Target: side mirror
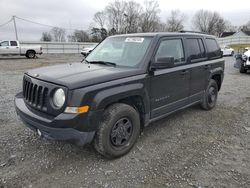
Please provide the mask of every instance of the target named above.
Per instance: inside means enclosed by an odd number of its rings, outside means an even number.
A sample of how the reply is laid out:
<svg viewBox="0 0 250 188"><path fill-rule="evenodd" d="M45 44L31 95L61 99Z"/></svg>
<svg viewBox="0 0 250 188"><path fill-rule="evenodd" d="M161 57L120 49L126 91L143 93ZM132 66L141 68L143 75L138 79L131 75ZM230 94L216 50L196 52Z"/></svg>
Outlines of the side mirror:
<svg viewBox="0 0 250 188"><path fill-rule="evenodd" d="M159 69L170 68L174 67L174 57L158 57L155 63L154 62L151 66L152 69Z"/></svg>
<svg viewBox="0 0 250 188"><path fill-rule="evenodd" d="M221 49L220 53L220 57L223 57L223 51Z"/></svg>

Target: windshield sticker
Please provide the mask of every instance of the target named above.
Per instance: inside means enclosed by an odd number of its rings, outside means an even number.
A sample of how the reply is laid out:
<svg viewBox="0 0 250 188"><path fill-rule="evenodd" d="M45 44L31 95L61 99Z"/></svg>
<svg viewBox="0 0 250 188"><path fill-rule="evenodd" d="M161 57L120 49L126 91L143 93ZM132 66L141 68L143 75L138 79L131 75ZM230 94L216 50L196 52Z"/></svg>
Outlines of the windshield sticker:
<svg viewBox="0 0 250 188"><path fill-rule="evenodd" d="M125 42L131 42L138 43L142 43L144 40L144 38L133 37L131 38L127 38L126 37Z"/></svg>

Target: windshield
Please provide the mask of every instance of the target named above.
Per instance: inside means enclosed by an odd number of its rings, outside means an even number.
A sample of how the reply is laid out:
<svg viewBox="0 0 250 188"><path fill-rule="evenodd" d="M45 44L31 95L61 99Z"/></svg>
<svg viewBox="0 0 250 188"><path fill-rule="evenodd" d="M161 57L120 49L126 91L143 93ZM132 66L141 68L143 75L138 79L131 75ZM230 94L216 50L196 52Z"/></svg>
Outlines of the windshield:
<svg viewBox="0 0 250 188"><path fill-rule="evenodd" d="M143 58L149 45L152 38L150 37L112 37L106 39L91 52L86 58L87 62L98 62L98 61L114 63L119 66L123 66L136 67L139 65Z"/></svg>

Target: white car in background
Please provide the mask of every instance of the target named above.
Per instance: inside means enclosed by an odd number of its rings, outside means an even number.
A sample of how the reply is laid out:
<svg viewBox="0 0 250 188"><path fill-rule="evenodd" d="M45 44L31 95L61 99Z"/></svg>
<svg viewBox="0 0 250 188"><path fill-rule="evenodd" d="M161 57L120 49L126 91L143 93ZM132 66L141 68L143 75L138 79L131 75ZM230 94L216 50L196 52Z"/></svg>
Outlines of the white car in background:
<svg viewBox="0 0 250 188"><path fill-rule="evenodd" d="M250 71L250 48L245 48L245 50L244 54L240 54L236 56L236 61L234 65L234 67L239 69L240 73L246 73L249 69Z"/></svg>
<svg viewBox="0 0 250 188"><path fill-rule="evenodd" d="M35 58L37 53L38 54L40 55L44 52L42 52L42 48L41 46L27 45L20 45L19 41L11 40L3 40L5 41L0 41L0 55L15 55L26 56L28 58Z"/></svg>
<svg viewBox="0 0 250 188"><path fill-rule="evenodd" d="M230 46L225 46L221 48L222 53L223 51L223 56L233 56L234 54L234 49L229 47Z"/></svg>
<svg viewBox="0 0 250 188"><path fill-rule="evenodd" d="M89 53L90 55L90 52L98 45L96 44L92 45L91 45L87 47L83 47L82 51L81 49L81 53L85 58Z"/></svg>

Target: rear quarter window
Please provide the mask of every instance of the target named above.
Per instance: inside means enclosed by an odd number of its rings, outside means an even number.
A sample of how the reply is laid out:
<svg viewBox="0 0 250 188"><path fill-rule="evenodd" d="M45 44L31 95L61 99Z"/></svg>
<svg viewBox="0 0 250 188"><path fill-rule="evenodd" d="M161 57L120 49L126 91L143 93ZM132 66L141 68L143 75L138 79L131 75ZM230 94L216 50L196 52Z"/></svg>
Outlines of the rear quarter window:
<svg viewBox="0 0 250 188"><path fill-rule="evenodd" d="M217 43L215 39L210 38L206 38L205 42L206 40L207 49L208 57L209 59L220 58L221 56L221 50Z"/></svg>

